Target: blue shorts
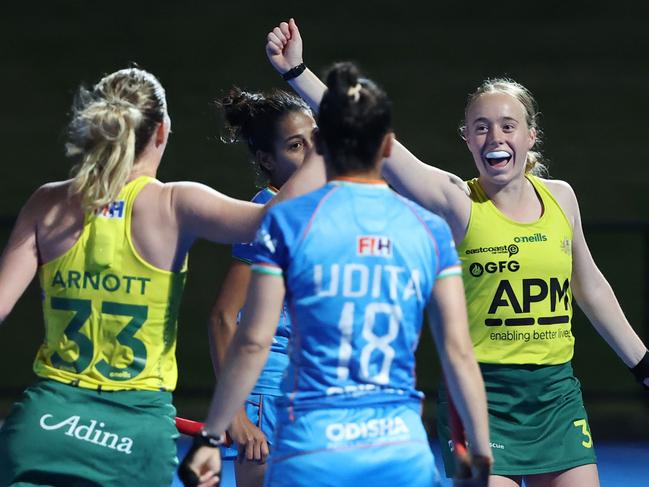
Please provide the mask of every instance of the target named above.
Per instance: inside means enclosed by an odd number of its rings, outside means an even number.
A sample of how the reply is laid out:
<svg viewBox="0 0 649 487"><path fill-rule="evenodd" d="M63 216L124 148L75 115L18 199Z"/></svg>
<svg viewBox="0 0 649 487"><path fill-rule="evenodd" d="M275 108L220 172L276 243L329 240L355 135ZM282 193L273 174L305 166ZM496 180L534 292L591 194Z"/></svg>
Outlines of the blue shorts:
<svg viewBox="0 0 649 487"><path fill-rule="evenodd" d="M270 447L274 443L277 413L277 401L281 397L262 394L251 394L246 401L245 406L246 413L250 421L264 433ZM229 447L221 447L221 454L223 460L233 460L237 458L238 454L238 448L236 444L233 444Z"/></svg>
<svg viewBox="0 0 649 487"><path fill-rule="evenodd" d="M291 420L286 409L280 409L274 452L270 460L265 479L265 486L285 486L306 485L318 487L348 485L368 485L374 487L392 487L402 485L412 487L428 487L440 485L439 476L418 409L410 405L398 404L385 407L331 408L294 413L296 417Z"/></svg>

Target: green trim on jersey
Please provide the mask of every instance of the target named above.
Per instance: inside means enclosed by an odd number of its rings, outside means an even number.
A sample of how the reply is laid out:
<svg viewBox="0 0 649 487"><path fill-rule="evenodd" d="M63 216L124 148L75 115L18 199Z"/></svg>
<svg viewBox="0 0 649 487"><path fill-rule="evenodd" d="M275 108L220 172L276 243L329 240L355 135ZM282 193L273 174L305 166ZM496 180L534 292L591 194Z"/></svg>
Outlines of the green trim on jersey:
<svg viewBox="0 0 649 487"><path fill-rule="evenodd" d="M177 318L186 276L186 261L180 273L157 268L143 259L134 246L131 234L133 204L140 190L155 179L148 177L140 177L130 182L123 188L115 202L85 217L84 226L80 236L70 250L39 268L39 277L42 290L45 327L45 339L34 360L34 371L38 376L84 387L108 390L174 390L177 378L175 353Z"/></svg>
<svg viewBox="0 0 649 487"><path fill-rule="evenodd" d="M572 268L572 227L560 206L546 186L536 177L531 175L526 178L533 186L543 206L543 215L532 223L521 223L512 220L502 213L487 196L477 178L468 182L471 192L471 214L466 235L457 248L464 269L463 280L466 294L471 336L478 362L508 364L563 364L573 357L574 338L571 332L572 302L570 283Z"/></svg>

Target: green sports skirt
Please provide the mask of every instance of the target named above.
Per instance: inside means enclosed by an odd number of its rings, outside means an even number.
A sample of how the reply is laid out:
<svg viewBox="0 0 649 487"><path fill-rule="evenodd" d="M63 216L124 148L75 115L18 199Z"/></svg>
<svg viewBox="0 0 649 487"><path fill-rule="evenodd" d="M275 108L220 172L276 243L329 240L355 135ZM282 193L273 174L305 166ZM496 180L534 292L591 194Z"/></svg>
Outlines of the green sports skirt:
<svg viewBox="0 0 649 487"><path fill-rule="evenodd" d="M40 380L23 393L0 430L0 486L53 486L78 487L170 486L177 463L175 439L179 436L174 423L175 409L171 402L171 393L150 391L103 391L81 388L50 380Z"/></svg>
<svg viewBox="0 0 649 487"><path fill-rule="evenodd" d="M480 364L487 393L491 450L495 460L492 472L499 475L518 476L554 472L596 462L596 458L586 412L583 403L580 384L573 374L570 362L559 365L516 365ZM454 461L451 449L447 394L445 387L441 383L438 396L437 428L447 477L453 475Z"/></svg>

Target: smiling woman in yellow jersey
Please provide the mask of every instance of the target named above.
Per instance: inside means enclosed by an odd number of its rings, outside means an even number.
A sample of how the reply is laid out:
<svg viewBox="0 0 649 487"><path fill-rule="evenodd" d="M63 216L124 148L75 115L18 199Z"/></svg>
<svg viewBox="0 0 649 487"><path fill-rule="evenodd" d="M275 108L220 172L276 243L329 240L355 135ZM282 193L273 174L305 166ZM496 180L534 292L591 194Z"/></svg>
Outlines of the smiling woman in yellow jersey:
<svg viewBox="0 0 649 487"><path fill-rule="evenodd" d="M71 180L45 184L33 194L21 211L0 262L0 321L4 320L38 270L43 296L45 336L33 367L40 380L25 391L0 430L0 485L50 485L153 486L170 485L176 463L174 413L170 398L177 379L175 356L177 315L186 272L187 253L197 238L228 244L251 240L263 214L263 206L230 198L203 185L189 182L163 183L155 178L168 139L170 124L164 90L154 75L133 67L104 76L91 90L80 89L73 111L66 148L76 163ZM289 190L296 192L300 182L288 183L276 199L282 200ZM204 485L214 485L219 478L210 476Z"/></svg>
<svg viewBox="0 0 649 487"><path fill-rule="evenodd" d="M470 95L465 109L465 123L461 131L480 176L464 186L456 176L421 162L397 141L383 168L383 175L393 187L422 206L443 216L450 226L462 260L472 340L487 388L491 446L495 461L489 483L490 487L512 487L521 485L590 487L599 485L592 439L578 381L573 375L570 362L574 340L570 330L573 296L592 324L639 380L649 386L649 352L627 321L610 286L593 261L583 233L576 195L566 182L539 178L543 168L537 148L539 137L538 114L533 97L525 87L508 79L487 80ZM279 33L287 39L280 57L297 74L289 83L311 106L317 106L326 87L302 62L302 39L293 20ZM453 468L448 444L448 422L441 416L439 433L448 474ZM445 391L441 389L439 414L446 412Z"/></svg>

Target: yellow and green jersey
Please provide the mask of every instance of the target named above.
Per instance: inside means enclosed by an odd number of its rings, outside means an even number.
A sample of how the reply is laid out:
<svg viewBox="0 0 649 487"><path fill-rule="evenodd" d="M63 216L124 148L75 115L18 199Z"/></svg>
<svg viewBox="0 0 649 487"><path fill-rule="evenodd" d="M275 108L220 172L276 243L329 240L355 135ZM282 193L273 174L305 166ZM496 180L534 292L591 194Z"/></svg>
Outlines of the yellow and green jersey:
<svg viewBox="0 0 649 487"><path fill-rule="evenodd" d="M572 304L570 281L572 269L572 228L565 214L549 190L537 177L527 176L543 204L543 214L536 222L520 223L507 218L488 198L477 179L469 181L472 201L470 218L466 236L457 248L464 269L463 277L466 294L471 336L478 361L484 363L511 364L562 364L573 358L574 338L571 332Z"/></svg>
<svg viewBox="0 0 649 487"><path fill-rule="evenodd" d="M127 184L120 193L116 201L97 211L85 216L83 229L78 240L67 252L39 268L39 277L42 290L45 327L45 339L35 358L34 371L38 376L84 387L111 390L137 389L142 390L174 390L178 378L175 356L177 316L186 276L186 261L180 273L157 268L144 260L135 249L131 236L133 203L140 190L154 178L140 177Z"/></svg>

